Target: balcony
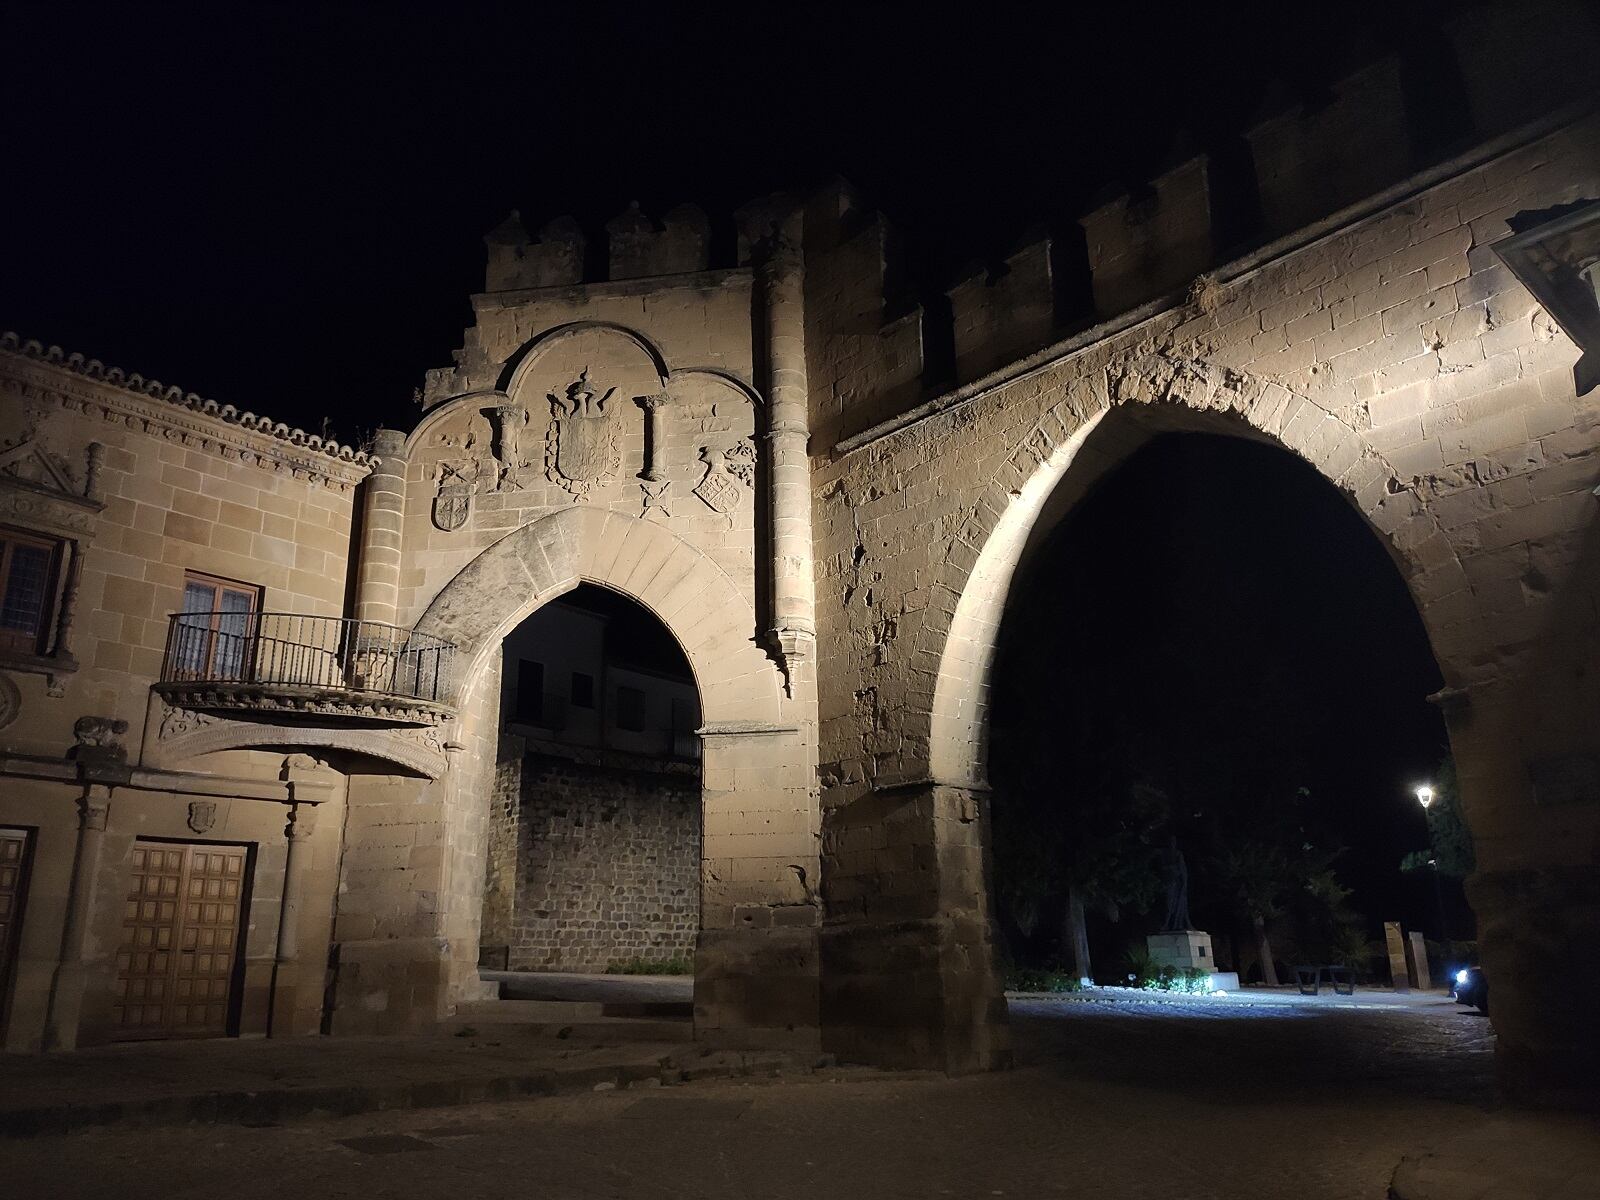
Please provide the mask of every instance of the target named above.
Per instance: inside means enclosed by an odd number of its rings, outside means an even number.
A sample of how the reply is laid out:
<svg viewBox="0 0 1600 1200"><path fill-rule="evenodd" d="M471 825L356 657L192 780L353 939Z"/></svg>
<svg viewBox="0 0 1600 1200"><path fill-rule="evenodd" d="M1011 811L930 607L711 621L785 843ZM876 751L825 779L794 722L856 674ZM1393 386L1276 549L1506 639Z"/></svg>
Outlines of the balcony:
<svg viewBox="0 0 1600 1200"><path fill-rule="evenodd" d="M346 719L360 722L429 726L453 714L454 645L430 635L375 622L287 613L227 612L176 613L171 618L158 690L170 704L197 710L247 710L251 713Z"/></svg>

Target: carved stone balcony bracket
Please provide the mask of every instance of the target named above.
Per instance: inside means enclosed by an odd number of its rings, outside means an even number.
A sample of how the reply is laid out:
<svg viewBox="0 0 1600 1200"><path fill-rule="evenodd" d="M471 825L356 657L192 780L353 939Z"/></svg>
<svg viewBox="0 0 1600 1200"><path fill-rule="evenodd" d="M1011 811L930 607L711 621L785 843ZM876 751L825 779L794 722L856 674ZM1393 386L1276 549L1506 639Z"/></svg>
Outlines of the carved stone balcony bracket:
<svg viewBox="0 0 1600 1200"><path fill-rule="evenodd" d="M260 714L297 720L303 723L354 725L392 725L434 727L455 715L454 707L444 703L380 693L278 684L220 684L212 682L170 682L155 685L155 690L173 709L197 713Z"/></svg>

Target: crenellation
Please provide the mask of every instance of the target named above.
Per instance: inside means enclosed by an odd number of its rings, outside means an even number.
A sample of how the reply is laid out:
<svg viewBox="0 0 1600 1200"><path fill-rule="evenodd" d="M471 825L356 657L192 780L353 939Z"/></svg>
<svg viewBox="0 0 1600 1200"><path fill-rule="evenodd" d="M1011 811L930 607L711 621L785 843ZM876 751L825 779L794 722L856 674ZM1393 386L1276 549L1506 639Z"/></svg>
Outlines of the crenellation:
<svg viewBox="0 0 1600 1200"><path fill-rule="evenodd" d="M1187 288L1214 260L1206 160L1203 154L1181 163L1153 179L1140 194L1119 196L1078 219L1086 235L1096 313L1102 317L1116 316L1143 303Z"/></svg>

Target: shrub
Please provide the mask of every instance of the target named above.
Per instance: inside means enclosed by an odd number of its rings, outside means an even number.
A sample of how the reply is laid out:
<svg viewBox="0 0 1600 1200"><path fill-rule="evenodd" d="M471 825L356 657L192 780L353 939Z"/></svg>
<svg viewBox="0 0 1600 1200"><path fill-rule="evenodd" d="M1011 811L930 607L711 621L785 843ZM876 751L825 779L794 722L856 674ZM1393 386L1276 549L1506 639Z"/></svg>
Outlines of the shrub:
<svg viewBox="0 0 1600 1200"><path fill-rule="evenodd" d="M649 960L639 957L613 962L606 967L605 974L632 975L657 975L680 976L693 974L693 964L691 959L684 955L662 960Z"/></svg>
<svg viewBox="0 0 1600 1200"><path fill-rule="evenodd" d="M1020 967L1012 966L1005 970L1004 985L1006 990L1021 992L1066 993L1080 991L1082 986L1073 972L1057 968Z"/></svg>

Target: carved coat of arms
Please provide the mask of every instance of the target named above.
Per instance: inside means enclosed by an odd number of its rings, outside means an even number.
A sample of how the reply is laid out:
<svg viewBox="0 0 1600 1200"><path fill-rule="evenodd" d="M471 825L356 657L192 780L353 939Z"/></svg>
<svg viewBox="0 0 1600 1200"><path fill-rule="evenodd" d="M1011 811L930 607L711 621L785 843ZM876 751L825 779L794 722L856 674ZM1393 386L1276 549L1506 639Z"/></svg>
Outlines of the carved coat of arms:
<svg viewBox="0 0 1600 1200"><path fill-rule="evenodd" d="M747 441L741 440L728 447L704 446L698 454L707 467L706 474L693 490L715 512L727 514L739 503L741 490L739 485L752 486L754 477L755 457L754 447Z"/></svg>
<svg viewBox="0 0 1600 1200"><path fill-rule="evenodd" d="M433 524L442 531L451 532L461 528L470 517L474 484L474 479L466 473L465 469L442 461L438 468L439 475L438 490L433 502L432 512Z"/></svg>
<svg viewBox="0 0 1600 1200"><path fill-rule="evenodd" d="M191 801L188 806L188 826L194 833L201 834L208 832L214 827L217 813L217 803L213 801Z"/></svg>
<svg viewBox="0 0 1600 1200"><path fill-rule="evenodd" d="M547 476L580 499L586 496L592 485L614 474L620 466L621 455L617 432L617 422L607 415L605 406L617 389L611 388L602 397L590 383L585 368L577 381L567 387L564 397L551 392L552 421L547 434Z"/></svg>

